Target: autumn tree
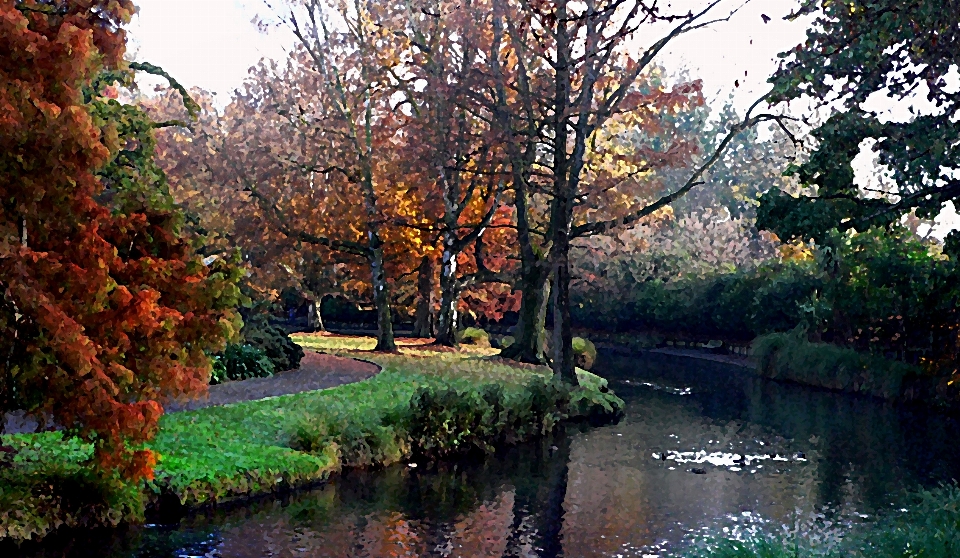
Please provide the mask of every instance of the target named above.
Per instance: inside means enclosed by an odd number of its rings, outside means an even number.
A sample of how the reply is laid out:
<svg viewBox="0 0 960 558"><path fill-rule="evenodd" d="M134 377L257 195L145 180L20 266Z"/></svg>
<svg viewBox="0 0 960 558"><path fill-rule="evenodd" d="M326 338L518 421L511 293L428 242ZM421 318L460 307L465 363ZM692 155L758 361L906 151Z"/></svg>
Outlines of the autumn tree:
<svg viewBox="0 0 960 558"><path fill-rule="evenodd" d="M218 350L238 327L236 273L222 258L205 265L184 233L182 216L173 204L161 173L152 160L154 124L139 110L114 100L113 85L130 82L123 60L125 36L122 26L136 10L128 0L40 2L3 0L0 9L0 130L0 190L3 199L0 225L0 284L3 294L0 324L3 332L2 411L17 407L52 418L58 425L94 443L99 465L133 478L151 475L155 456L141 445L155 432L165 398L199 394L205 390L211 370L207 351Z"/></svg>
<svg viewBox="0 0 960 558"><path fill-rule="evenodd" d="M483 32L487 37L484 62L474 70L484 76L484 87L474 91L474 102L482 107L505 139L520 253L522 302L516 342L507 355L522 360L539 361L538 325L544 302L544 284L553 277L552 301L555 332L554 372L566 381L575 382L569 311L569 251L572 240L633 223L666 207L695 187L737 133L772 115L753 115L759 100L742 120L732 124L713 152L675 190L658 196L647 177L655 170L676 164L691 154L696 146L680 137L662 146L642 140L657 132L663 120L657 116L700 101L698 84L690 82L659 88L642 87L641 80L659 52L676 37L728 18L710 18L719 1L708 2L702 10L683 14L663 14L655 3L617 1L577 3L560 0L555 2L470 4L471 8L485 13L472 28L458 28L459 33ZM637 56L632 54L641 29L656 24L669 25L669 30Z"/></svg>
<svg viewBox="0 0 960 558"><path fill-rule="evenodd" d="M313 244L364 258L371 270L371 294L378 312L378 350L395 351L386 256L386 227L391 218L382 198L386 193L403 191L382 181L386 160L394 156L392 141L397 132L391 108L391 69L399 64L391 34L376 24L375 6L359 2L350 4L292 0L283 4L279 15L296 37L298 43L280 97L271 98L282 81L260 81L257 99L245 103L246 118L254 118L262 108L287 120L281 124L289 135L275 138L270 165L280 170L277 180L295 181L301 195L313 192L320 182L327 191L323 204L292 209L284 199L266 194L265 184L249 182L243 187L255 198L283 234L295 241ZM292 216L311 211L321 218L333 204L342 204L341 222L350 234L339 237L316 228L293 224ZM301 176L295 177L288 170L299 169ZM300 142L287 142L293 136Z"/></svg>

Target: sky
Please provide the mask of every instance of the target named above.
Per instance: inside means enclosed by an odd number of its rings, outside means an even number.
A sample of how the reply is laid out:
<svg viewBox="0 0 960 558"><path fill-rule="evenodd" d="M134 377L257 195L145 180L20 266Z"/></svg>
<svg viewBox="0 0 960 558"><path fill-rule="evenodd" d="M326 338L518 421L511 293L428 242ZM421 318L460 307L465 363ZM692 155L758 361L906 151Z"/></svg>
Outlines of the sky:
<svg viewBox="0 0 960 558"><path fill-rule="evenodd" d="M250 69L262 58L282 59L295 38L284 28L275 29L269 34L261 33L253 22L256 16L269 21L275 16L263 0L136 0L139 10L128 29L131 54L137 60L159 65L188 88L199 87L215 94L219 105L224 106L229 103L233 91L241 86ZM680 37L671 43L656 61L669 70L686 70L691 77L702 79L708 100L715 102L730 98L741 113L767 90L766 78L777 68L777 54L790 49L803 41L808 20L790 22L782 19L799 3L795 0L724 0L715 12L715 17L725 17L732 9L740 8L730 19ZM951 228L960 226L960 218L951 212L936 229L935 236L943 236ZM672 9L683 11L704 4L703 0L667 0ZM868 183L873 173L865 156L858 169L858 182ZM651 33L638 37L638 48L661 37L662 29L652 29ZM144 77L140 82L146 90L158 81Z"/></svg>
<svg viewBox="0 0 960 558"><path fill-rule="evenodd" d="M187 87L198 86L217 94L219 103L226 104L232 91L241 85L249 69L263 57L282 58L294 38L282 28L268 35L261 34L252 21L257 16L269 19L273 14L262 0L137 0L140 11L128 28L132 51L136 59L159 65ZM692 76L703 79L708 94L725 96L733 92L737 106L745 107L763 93L765 79L776 68L775 55L803 41L805 28L803 23L790 23L781 20L796 4L796 0L751 0L730 20L680 38L659 59L669 69L687 68ZM691 0L674 0L674 9L685 10L703 3ZM717 16L725 16L743 0L724 0L727 9L717 11ZM641 36L640 41L659 38L659 33ZM768 15L772 19L765 24L760 14Z"/></svg>

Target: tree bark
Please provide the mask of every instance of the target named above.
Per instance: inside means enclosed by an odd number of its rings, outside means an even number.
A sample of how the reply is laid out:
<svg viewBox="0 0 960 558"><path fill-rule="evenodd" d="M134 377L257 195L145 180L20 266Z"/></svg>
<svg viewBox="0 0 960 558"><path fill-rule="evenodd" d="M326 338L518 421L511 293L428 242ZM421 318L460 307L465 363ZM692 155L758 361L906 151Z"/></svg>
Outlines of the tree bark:
<svg viewBox="0 0 960 558"><path fill-rule="evenodd" d="M429 338L434 336L433 304L435 299L434 290L434 262L430 257L424 256L418 269L418 300L416 309L413 336L421 338Z"/></svg>
<svg viewBox="0 0 960 558"><path fill-rule="evenodd" d="M519 282L519 289L521 293L521 305L518 322L514 332L514 342L501 352L502 356L519 362L535 364L541 364L545 363L543 351L543 340L545 313L545 287L550 274L541 261L523 262Z"/></svg>
<svg viewBox="0 0 960 558"><path fill-rule="evenodd" d="M374 350L378 351L393 352L397 350L394 337L388 288L384 268L383 250L380 245L372 249L371 267L372 273L372 284L374 291L374 300L377 312L377 344Z"/></svg>
<svg viewBox="0 0 960 558"><path fill-rule="evenodd" d="M458 345L456 335L459 326L458 321L459 317L457 307L459 300L459 289L457 283L457 258L452 249L454 242L452 235L445 234L444 248L442 256L440 282L441 296L436 336L436 343L445 346L454 347Z"/></svg>
<svg viewBox="0 0 960 558"><path fill-rule="evenodd" d="M582 165L582 122L587 116L581 113L578 118L578 131L573 155L568 154L569 127L566 114L572 89L572 77L570 71L571 39L567 27L567 2L562 0L557 5L556 49L557 57L555 84L553 135L553 197L551 205L550 227L551 235L550 261L554 275L553 296L553 317L554 331L552 347L554 376L568 383L577 385L573 356L569 303L569 254L573 201Z"/></svg>
<svg viewBox="0 0 960 558"><path fill-rule="evenodd" d="M572 331L569 294L570 277L568 255L568 247L555 254L558 260L554 267L553 304L553 331L552 354L554 374L570 385L578 385L572 345ZM559 241L565 240L561 235L557 235Z"/></svg>
<svg viewBox="0 0 960 558"><path fill-rule="evenodd" d="M317 301L311 300L308 306L307 325L311 330L318 331L325 331L321 313L321 302Z"/></svg>

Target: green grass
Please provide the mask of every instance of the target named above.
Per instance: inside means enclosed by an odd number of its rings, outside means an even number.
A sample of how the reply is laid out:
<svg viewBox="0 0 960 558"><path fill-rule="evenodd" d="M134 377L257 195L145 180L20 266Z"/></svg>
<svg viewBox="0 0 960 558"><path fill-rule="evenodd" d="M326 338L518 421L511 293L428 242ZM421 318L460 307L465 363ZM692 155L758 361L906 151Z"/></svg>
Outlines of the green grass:
<svg viewBox="0 0 960 558"><path fill-rule="evenodd" d="M165 415L150 448L160 453L154 479L138 487L98 482L87 462L92 452L90 446L55 434L5 436L3 441L22 448L16 466L5 470L0 496L0 535L20 540L42 536L62 523L69 525L139 519L147 502L170 495L188 507L219 502L324 480L345 466L387 465L419 454L444 456L462 449L489 449L491 441L520 441L565 418L616 415L622 408L622 401L606 389L606 380L581 370L582 387L569 391L551 389L551 373L546 367L516 367L498 359L494 349L476 347L453 352L408 345L398 354L373 353L373 339L322 335L296 336L304 347L371 361L383 367L381 373L368 380L328 389ZM86 492L63 499L44 499L44 483L51 479L64 479L60 484L90 486ZM82 521L59 517L87 508L109 511L109 521L94 513ZM15 511L25 507L32 512L25 514Z"/></svg>
<svg viewBox="0 0 960 558"><path fill-rule="evenodd" d="M824 343L813 343L808 341L798 332L766 334L753 341L753 354L758 364L758 373L765 377L792 381L809 385L842 391L865 393L886 399L896 399L902 396L904 380L911 375L920 375L921 370L908 364L854 351L850 349Z"/></svg>
<svg viewBox="0 0 960 558"><path fill-rule="evenodd" d="M911 495L905 507L883 513L877 520L855 524L844 529L822 522L809 523L788 533L782 532L758 531L737 539L712 536L700 540L689 550L682 555L686 558L938 558L955 558L960 556L960 490L955 483L930 490L922 490Z"/></svg>

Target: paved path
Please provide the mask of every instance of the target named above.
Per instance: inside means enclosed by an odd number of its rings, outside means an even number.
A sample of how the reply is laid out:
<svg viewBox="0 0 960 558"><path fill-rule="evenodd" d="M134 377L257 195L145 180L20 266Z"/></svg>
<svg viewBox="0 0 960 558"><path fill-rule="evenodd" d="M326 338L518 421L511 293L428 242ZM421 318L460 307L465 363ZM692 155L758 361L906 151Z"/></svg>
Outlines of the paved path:
<svg viewBox="0 0 960 558"><path fill-rule="evenodd" d="M298 369L278 373L271 377L263 378L256 378L210 386L208 397L185 403L170 403L165 406L165 411L170 413L269 397L323 389L363 380L375 375L380 371L380 367L372 363L307 350ZM4 433L34 432L37 428L37 421L17 411L0 417L5 423Z"/></svg>
<svg viewBox="0 0 960 558"><path fill-rule="evenodd" d="M208 398L192 401L184 405L173 403L165 407L166 412L177 412L283 395L323 389L360 381L373 376L380 371L380 367L375 364L350 358L345 358L307 350L298 369L278 373L270 377L236 381L210 386Z"/></svg>

